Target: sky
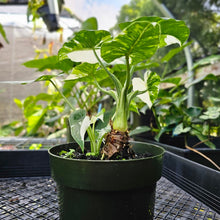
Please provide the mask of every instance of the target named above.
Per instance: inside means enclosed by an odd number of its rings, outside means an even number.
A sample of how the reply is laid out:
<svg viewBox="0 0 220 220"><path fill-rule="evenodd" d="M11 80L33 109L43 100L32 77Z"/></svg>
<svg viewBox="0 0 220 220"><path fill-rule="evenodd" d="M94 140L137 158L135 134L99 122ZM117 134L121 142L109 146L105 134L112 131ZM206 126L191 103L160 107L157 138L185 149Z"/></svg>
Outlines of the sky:
<svg viewBox="0 0 220 220"><path fill-rule="evenodd" d="M77 16L84 20L88 19L87 18L95 16L96 17L98 21L99 29L103 29L108 30L116 24L116 18L119 13L121 6L130 2L130 0L65 0L65 5L71 9Z"/></svg>

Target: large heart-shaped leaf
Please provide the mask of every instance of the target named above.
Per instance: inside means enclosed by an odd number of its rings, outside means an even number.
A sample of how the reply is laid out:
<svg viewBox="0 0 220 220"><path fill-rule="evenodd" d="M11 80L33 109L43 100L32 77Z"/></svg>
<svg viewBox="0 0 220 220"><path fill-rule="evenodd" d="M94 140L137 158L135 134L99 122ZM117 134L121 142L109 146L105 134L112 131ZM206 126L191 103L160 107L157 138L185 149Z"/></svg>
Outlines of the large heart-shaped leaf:
<svg viewBox="0 0 220 220"><path fill-rule="evenodd" d="M130 56L132 64L136 64L149 58L155 53L158 48L166 46L177 43L181 46L188 38L189 30L183 21L177 21L173 19L164 19L156 17L142 17L132 22L128 22L120 27L124 30L118 36L111 41L104 43L101 49L101 53L103 58L106 62L111 62L114 60L123 56Z"/></svg>
<svg viewBox="0 0 220 220"><path fill-rule="evenodd" d="M156 51L158 47L159 43L159 25L155 26L148 22L144 22L135 22L128 26L126 29L110 42L106 42L102 45L101 50L101 55L104 60L109 63L118 58L125 56L129 56L131 59L133 64L136 64L142 61L151 57Z"/></svg>
<svg viewBox="0 0 220 220"><path fill-rule="evenodd" d="M161 34L160 43L160 47L168 46L168 45L177 43L181 46L188 38L189 34L189 29L186 25L184 21L177 20L173 19L162 18L158 17L144 17L137 18L136 21L146 21L150 22L155 25L159 25L160 27L160 36Z"/></svg>

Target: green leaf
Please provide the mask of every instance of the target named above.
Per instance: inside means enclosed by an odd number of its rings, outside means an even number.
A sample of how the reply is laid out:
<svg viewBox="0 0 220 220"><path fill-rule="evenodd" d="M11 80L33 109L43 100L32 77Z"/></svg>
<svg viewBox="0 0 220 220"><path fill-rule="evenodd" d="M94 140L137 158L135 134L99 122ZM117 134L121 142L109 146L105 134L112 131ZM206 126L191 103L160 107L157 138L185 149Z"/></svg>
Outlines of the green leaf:
<svg viewBox="0 0 220 220"><path fill-rule="evenodd" d="M79 42L83 49L84 48L94 48L100 44L103 40L105 40L111 36L109 32L104 30L98 30L94 31L90 30L83 30L76 33L74 39L78 42Z"/></svg>
<svg viewBox="0 0 220 220"><path fill-rule="evenodd" d="M135 135L146 132L151 130L151 128L147 126L140 126L138 127L137 127L133 130L129 132L129 134L130 136Z"/></svg>
<svg viewBox="0 0 220 220"><path fill-rule="evenodd" d="M161 60L161 62L168 62L177 54L182 51L185 47L189 46L192 42L190 42L188 43L183 45L183 46L176 48L170 50Z"/></svg>
<svg viewBox="0 0 220 220"><path fill-rule="evenodd" d="M170 125L177 124L181 121L183 116L179 115L174 116L176 115L167 115L165 119L165 121L166 125Z"/></svg>
<svg viewBox="0 0 220 220"><path fill-rule="evenodd" d="M82 23L81 28L83 30L97 30L98 28L98 23L96 18L95 17L91 17L89 18L85 21Z"/></svg>
<svg viewBox="0 0 220 220"><path fill-rule="evenodd" d="M155 137L155 140L158 141L159 141L160 138L163 133L172 131L172 128L166 127L162 127L159 132Z"/></svg>
<svg viewBox="0 0 220 220"><path fill-rule="evenodd" d="M186 85L187 88L198 83L199 83L204 80L209 80L218 81L218 77L215 75L210 73L210 74L205 75L197 79L193 80L193 82L189 84Z"/></svg>
<svg viewBox="0 0 220 220"><path fill-rule="evenodd" d="M103 121L105 109L102 109L101 111L96 114L96 115L91 117L91 124L95 124L98 119L101 119L99 120Z"/></svg>
<svg viewBox="0 0 220 220"><path fill-rule="evenodd" d="M62 60L69 59L67 55L69 53L75 50L79 50L83 48L82 47L79 43L74 40L74 38L69 41L65 42L61 49L58 52L58 56L59 60Z"/></svg>
<svg viewBox="0 0 220 220"><path fill-rule="evenodd" d="M129 107L129 111L136 112L138 115L139 113L139 109L137 103L133 100L131 100Z"/></svg>
<svg viewBox="0 0 220 220"><path fill-rule="evenodd" d="M66 79L66 81L81 82L86 82L90 84L95 84L94 78L100 85L101 85L104 87L112 87L113 85L112 81L110 80L108 75L104 69L97 69L98 65L96 64L86 63L82 63L73 68L72 73Z"/></svg>
<svg viewBox="0 0 220 220"><path fill-rule="evenodd" d="M132 22L128 22L119 26L124 30L118 36L111 41L104 43L101 49L101 54L103 59L107 62L111 62L114 60L123 56L130 56L132 64L136 64L152 57L158 48L161 47L167 46L171 44L177 43L181 46L188 38L189 34L189 30L183 21L177 21L173 19L164 19L156 17L141 17Z"/></svg>
<svg viewBox="0 0 220 220"><path fill-rule="evenodd" d="M150 99L152 103L153 104L156 99L157 99L159 91L160 80L160 76L154 72L146 72L145 75L145 80L147 83L147 87L150 97Z"/></svg>
<svg viewBox="0 0 220 220"><path fill-rule="evenodd" d="M201 114L202 110L202 108L200 107L189 107L186 111L187 114L191 117L197 117Z"/></svg>
<svg viewBox="0 0 220 220"><path fill-rule="evenodd" d="M53 78L58 76L55 75L43 75L39 77L35 80L35 82L42 81L49 81Z"/></svg>
<svg viewBox="0 0 220 220"><path fill-rule="evenodd" d="M170 77L172 78L167 78L161 81L161 83L171 83L177 85L179 85L181 81L181 77Z"/></svg>
<svg viewBox="0 0 220 220"><path fill-rule="evenodd" d="M205 144L212 149L216 149L216 146L210 141L209 141L208 137L202 134L202 133L195 129L192 129L190 132L191 136L192 135L198 136L196 137Z"/></svg>
<svg viewBox="0 0 220 220"><path fill-rule="evenodd" d="M22 105L23 107L22 102L22 101L18 99L14 98L14 101L19 108L22 109Z"/></svg>
<svg viewBox="0 0 220 220"><path fill-rule="evenodd" d="M199 117L199 118L205 120L216 119L220 117L220 107L215 107L216 106L212 107L209 107L206 112L202 113L204 114Z"/></svg>
<svg viewBox="0 0 220 220"><path fill-rule="evenodd" d="M67 72L72 69L74 65L73 61L69 60L63 60L59 61L58 58L58 56L54 55L55 56L50 56L46 58L38 59L31 60L24 63L22 64L28 68L37 68L39 72L40 71L44 71L46 69L57 70L61 70L65 72Z"/></svg>
<svg viewBox="0 0 220 220"><path fill-rule="evenodd" d="M199 62L194 63L193 68L194 69L198 68L198 67L206 65L211 64L220 60L220 55L212 55L210 56L209 56L198 61Z"/></svg>
<svg viewBox="0 0 220 220"><path fill-rule="evenodd" d="M133 78L132 82L134 91L147 91L142 94L138 95L139 98L151 108L153 103L156 99L158 95L159 92L160 76L153 72L147 71L144 76L144 82L142 79L138 78Z"/></svg>
<svg viewBox="0 0 220 220"><path fill-rule="evenodd" d="M27 131L28 135L32 135L36 134L36 133L39 128L44 122L44 118L46 114L47 110L47 108L43 109L41 109L32 115L28 117L28 124Z"/></svg>
<svg viewBox="0 0 220 220"><path fill-rule="evenodd" d="M74 139L79 145L83 153L84 151L84 136L88 127L90 124L90 120L88 116L86 116L86 111L82 109L80 109L70 114L69 118L69 122L70 126L71 134Z"/></svg>
<svg viewBox="0 0 220 220"><path fill-rule="evenodd" d="M93 49L95 49L98 56L100 56L100 51L98 48L99 46L102 42L110 37L110 33L108 31L102 30L93 31L91 30L83 30L77 33L76 32L74 39L73 39L68 43L64 44L64 46L60 49L59 53L59 57L60 59L64 59L68 58L76 62L80 62L97 63L98 61L93 51Z"/></svg>
<svg viewBox="0 0 220 220"><path fill-rule="evenodd" d="M189 29L186 25L184 21L181 21L173 19L160 19L162 20L158 22L161 28L161 38L160 47L167 46L171 44L178 43L180 46L184 44L188 38L189 36Z"/></svg>
<svg viewBox="0 0 220 220"><path fill-rule="evenodd" d="M173 100L173 104L178 108L180 108L181 104L188 98L186 97L188 96L185 95L181 96Z"/></svg>
<svg viewBox="0 0 220 220"><path fill-rule="evenodd" d="M53 66L54 65L58 62L58 58L55 54L54 56L50 56L46 58L38 59L31 60L24 63L23 64L25 67L30 68L36 68L40 71L42 71Z"/></svg>
<svg viewBox="0 0 220 220"><path fill-rule="evenodd" d="M3 27L1 23L0 24L0 33L6 42L9 43L9 42L7 38L6 34Z"/></svg>
<svg viewBox="0 0 220 220"><path fill-rule="evenodd" d="M111 41L103 43L101 50L101 55L104 60L109 63L118 58L125 56L129 56L132 60L132 64L136 64L149 58L155 53L158 47L159 43L159 27L152 24L148 22L134 22L126 28L116 37Z"/></svg>
<svg viewBox="0 0 220 220"><path fill-rule="evenodd" d="M183 124L184 123L179 123L181 124L177 125L173 131L173 135L175 136L180 134L189 132L191 129L190 127L185 127L184 129Z"/></svg>

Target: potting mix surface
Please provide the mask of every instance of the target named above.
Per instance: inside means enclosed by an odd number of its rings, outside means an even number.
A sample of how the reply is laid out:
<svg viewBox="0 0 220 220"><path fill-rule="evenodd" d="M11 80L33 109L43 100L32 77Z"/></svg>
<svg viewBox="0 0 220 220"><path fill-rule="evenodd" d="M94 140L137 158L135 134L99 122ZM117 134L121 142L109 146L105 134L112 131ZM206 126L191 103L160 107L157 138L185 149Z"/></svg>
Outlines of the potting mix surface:
<svg viewBox="0 0 220 220"><path fill-rule="evenodd" d="M17 219L21 220L38 219L45 219L52 220L59 219L57 195L56 184L50 177L20 177L18 178L0 178L0 219L9 220ZM155 215L154 219L164 219L168 220L172 219L213 220L220 220L220 215L202 203L180 188L175 185L164 177L162 177L157 184L155 210Z"/></svg>

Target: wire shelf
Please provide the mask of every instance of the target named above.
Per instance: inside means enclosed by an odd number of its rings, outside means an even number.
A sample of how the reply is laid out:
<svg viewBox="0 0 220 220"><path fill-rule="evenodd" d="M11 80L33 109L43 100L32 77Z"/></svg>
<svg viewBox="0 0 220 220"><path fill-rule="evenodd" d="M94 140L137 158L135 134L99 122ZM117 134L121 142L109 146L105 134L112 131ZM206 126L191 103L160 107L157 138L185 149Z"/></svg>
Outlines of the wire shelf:
<svg viewBox="0 0 220 220"><path fill-rule="evenodd" d="M54 181L49 177L23 177L19 178L4 178L0 179L0 220L12 220L16 219L20 220L39 219L48 219L52 220L59 219L56 185ZM201 202L200 202L165 178L163 177L158 181L156 194L155 215L156 220L164 219L168 220L175 219L182 220L186 219L201 220L220 220L220 215L215 212Z"/></svg>
<svg viewBox="0 0 220 220"><path fill-rule="evenodd" d="M4 150L4 149L8 150L25 149L29 149L30 146L34 144L40 145L40 149L46 149L52 146L59 144L66 143L66 139L64 138L56 138L50 139L42 138L24 137L0 137L0 149Z"/></svg>

